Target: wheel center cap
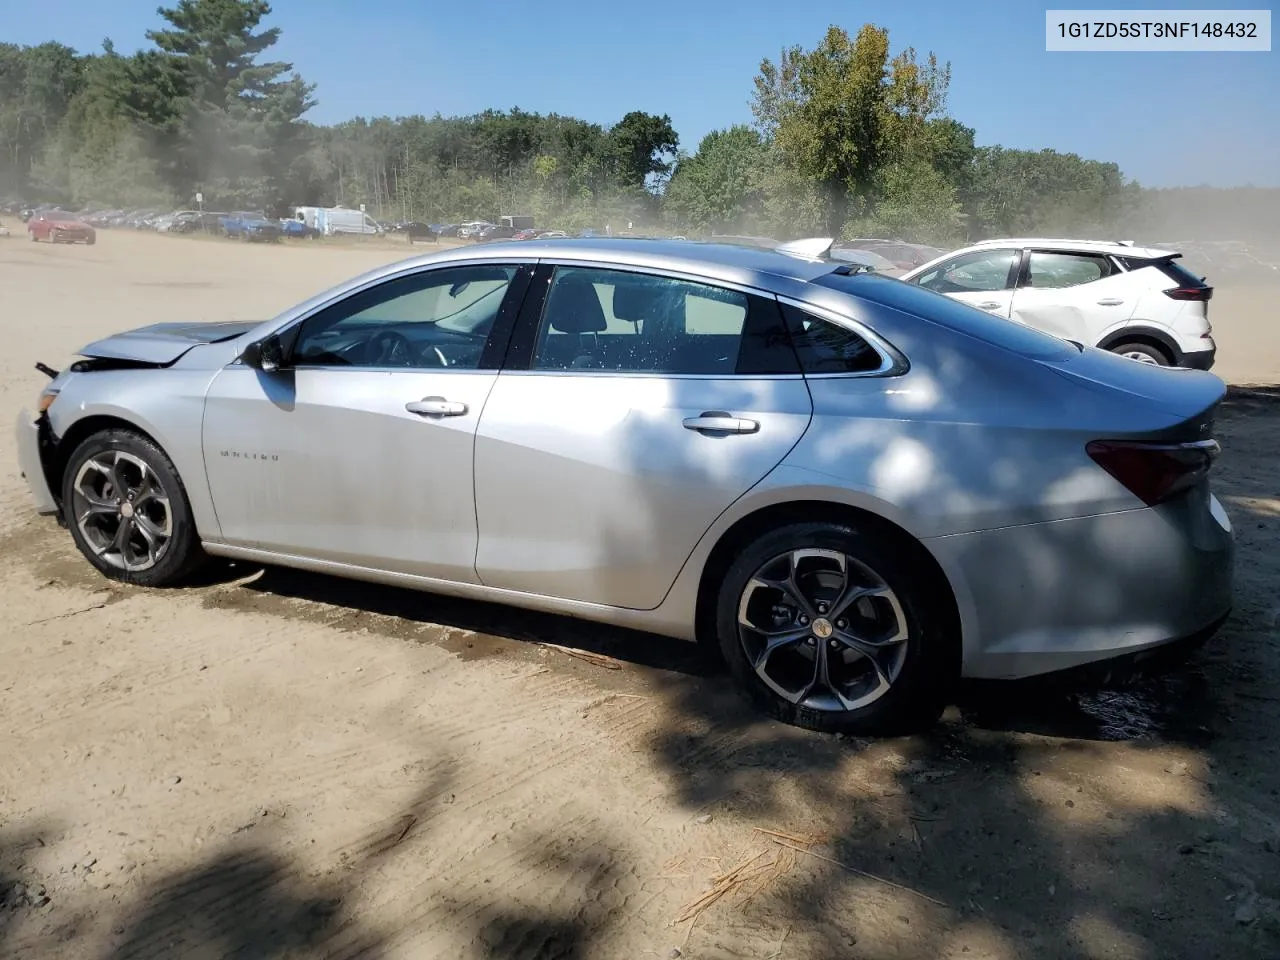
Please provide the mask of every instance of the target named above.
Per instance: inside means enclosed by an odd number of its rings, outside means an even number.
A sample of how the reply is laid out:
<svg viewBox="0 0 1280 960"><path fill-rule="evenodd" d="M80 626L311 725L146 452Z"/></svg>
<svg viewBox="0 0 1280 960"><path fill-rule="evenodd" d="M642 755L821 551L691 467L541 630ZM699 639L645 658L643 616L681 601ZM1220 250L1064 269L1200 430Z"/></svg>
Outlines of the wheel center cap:
<svg viewBox="0 0 1280 960"><path fill-rule="evenodd" d="M134 514L134 508L132 504L128 502L125 502L120 505L120 512L122 517L127 518L131 518Z"/></svg>
<svg viewBox="0 0 1280 960"><path fill-rule="evenodd" d="M817 618L812 621L811 629L814 635L820 639L827 639L833 634L833 628L831 622L824 618Z"/></svg>

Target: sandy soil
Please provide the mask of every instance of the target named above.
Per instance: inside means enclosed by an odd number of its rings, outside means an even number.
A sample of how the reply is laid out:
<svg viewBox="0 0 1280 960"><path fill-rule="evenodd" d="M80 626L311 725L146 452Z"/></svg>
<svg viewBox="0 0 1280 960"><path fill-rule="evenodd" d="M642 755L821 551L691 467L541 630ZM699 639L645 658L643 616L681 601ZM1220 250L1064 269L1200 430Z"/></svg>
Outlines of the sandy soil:
<svg viewBox="0 0 1280 960"><path fill-rule="evenodd" d="M1241 550L1237 609L1222 633L1183 673L1124 692L1061 699L973 688L931 736L875 742L836 740L762 721L742 706L724 678L704 673L682 644L550 618L276 570L220 566L203 585L162 593L122 588L94 575L55 523L33 517L7 433L0 446L0 902L0 957L180 957L597 958L789 958L1242 958L1280 955L1280 637L1280 390L1232 397L1220 422L1225 451L1217 481L1237 528ZM160 319L265 317L326 285L400 254L392 248L256 247L104 232L97 247L55 247L0 239L5 348L0 358L0 406L9 418L42 384L34 361L60 365L88 339ZM1280 350L1268 291L1222 290L1214 301L1226 378L1280 384ZM616 659L590 663L546 644L605 654Z"/></svg>

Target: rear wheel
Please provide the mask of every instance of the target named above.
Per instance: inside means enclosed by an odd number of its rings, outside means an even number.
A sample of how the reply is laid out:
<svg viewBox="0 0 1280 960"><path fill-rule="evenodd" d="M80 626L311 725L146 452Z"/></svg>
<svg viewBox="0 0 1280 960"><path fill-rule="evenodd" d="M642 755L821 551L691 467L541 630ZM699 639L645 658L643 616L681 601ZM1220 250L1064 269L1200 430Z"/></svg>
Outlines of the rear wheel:
<svg viewBox="0 0 1280 960"><path fill-rule="evenodd" d="M942 606L919 571L919 563L895 539L844 525L806 522L790 525L766 534L742 551L723 579L717 602L717 635L723 653L736 680L758 705L782 721L818 731L885 734L917 730L936 721L943 707L952 662L935 612Z"/></svg>
<svg viewBox="0 0 1280 960"><path fill-rule="evenodd" d="M204 558L185 490L174 466L162 450L143 435L124 429L109 429L90 436L75 449L68 460L63 479L63 513L77 547L95 568L110 578L145 586L165 586L178 582L192 572Z"/></svg>
<svg viewBox="0 0 1280 960"><path fill-rule="evenodd" d="M1161 366L1171 366L1173 361L1160 349L1145 343L1135 342L1128 342L1119 344L1110 348L1111 352L1138 362Z"/></svg>

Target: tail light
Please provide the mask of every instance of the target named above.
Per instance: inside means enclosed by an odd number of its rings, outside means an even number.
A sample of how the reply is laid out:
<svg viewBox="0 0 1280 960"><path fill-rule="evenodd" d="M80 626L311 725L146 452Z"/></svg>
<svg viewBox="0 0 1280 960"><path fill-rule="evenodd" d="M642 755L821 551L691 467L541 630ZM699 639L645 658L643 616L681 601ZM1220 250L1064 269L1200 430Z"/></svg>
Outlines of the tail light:
<svg viewBox="0 0 1280 960"><path fill-rule="evenodd" d="M1203 287L1178 287L1165 290L1165 295L1173 299L1181 301L1192 301L1207 302L1212 298L1213 288L1207 286Z"/></svg>
<svg viewBox="0 0 1280 960"><path fill-rule="evenodd" d="M1220 446L1216 440L1211 439L1177 444L1152 444L1107 440L1094 440L1085 448L1092 459L1148 506L1156 506L1195 486L1204 479L1220 452Z"/></svg>

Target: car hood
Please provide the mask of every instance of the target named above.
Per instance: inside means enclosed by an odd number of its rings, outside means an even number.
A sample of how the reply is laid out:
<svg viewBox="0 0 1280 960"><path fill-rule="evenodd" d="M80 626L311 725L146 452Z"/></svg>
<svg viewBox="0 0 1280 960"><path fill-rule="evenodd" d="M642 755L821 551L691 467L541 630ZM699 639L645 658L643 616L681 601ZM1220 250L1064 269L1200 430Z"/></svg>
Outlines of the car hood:
<svg viewBox="0 0 1280 960"><path fill-rule="evenodd" d="M84 221L72 219L57 218L55 219L47 219L42 222L44 222L61 229L86 229L90 226Z"/></svg>
<svg viewBox="0 0 1280 960"><path fill-rule="evenodd" d="M173 363L195 346L226 341L240 336L257 326L261 321L232 321L228 322L172 322L155 324L120 333L89 344L77 351L85 357L126 360L163 366Z"/></svg>
<svg viewBox="0 0 1280 960"><path fill-rule="evenodd" d="M1040 361L1063 377L1093 390L1123 393L1137 400L1163 409L1180 417L1189 418L1200 414L1221 400L1226 394L1226 384L1216 375L1198 370L1165 367L1134 361L1105 350L1085 347L1080 354L1062 361Z"/></svg>

